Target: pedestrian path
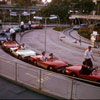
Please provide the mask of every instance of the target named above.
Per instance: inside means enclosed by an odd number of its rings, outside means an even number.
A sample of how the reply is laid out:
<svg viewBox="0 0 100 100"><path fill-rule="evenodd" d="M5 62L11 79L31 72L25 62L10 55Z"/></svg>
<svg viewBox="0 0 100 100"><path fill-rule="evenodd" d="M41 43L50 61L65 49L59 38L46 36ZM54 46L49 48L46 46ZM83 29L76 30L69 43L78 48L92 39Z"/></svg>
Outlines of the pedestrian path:
<svg viewBox="0 0 100 100"><path fill-rule="evenodd" d="M91 45L91 41L82 37L79 36L77 32L76 31L72 31L71 35L70 32L72 30L67 30L63 32L60 32L59 35L59 39L65 43L70 45L81 49L86 50L88 47L89 46ZM93 52L100 54L100 48L93 48ZM84 42L82 42L82 41L86 41L86 43ZM80 42L80 37L81 39L81 40ZM73 37L74 37L74 38L73 39Z"/></svg>

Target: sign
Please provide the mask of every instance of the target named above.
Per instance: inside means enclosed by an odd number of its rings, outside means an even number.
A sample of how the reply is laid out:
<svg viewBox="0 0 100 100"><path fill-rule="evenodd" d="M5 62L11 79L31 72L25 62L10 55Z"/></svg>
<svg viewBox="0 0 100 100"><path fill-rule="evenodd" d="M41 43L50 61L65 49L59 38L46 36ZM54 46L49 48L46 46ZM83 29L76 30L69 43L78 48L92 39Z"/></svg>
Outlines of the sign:
<svg viewBox="0 0 100 100"><path fill-rule="evenodd" d="M75 17L69 17L69 19L75 19Z"/></svg>
<svg viewBox="0 0 100 100"><path fill-rule="evenodd" d="M32 18L42 20L44 18L37 16L35 16Z"/></svg>
<svg viewBox="0 0 100 100"><path fill-rule="evenodd" d="M32 12L31 13L31 14L35 14L37 12L34 11Z"/></svg>
<svg viewBox="0 0 100 100"><path fill-rule="evenodd" d="M91 40L95 41L96 40L94 36L93 37L92 35Z"/></svg>
<svg viewBox="0 0 100 100"><path fill-rule="evenodd" d="M10 16L17 16L17 13L15 12L10 12Z"/></svg>
<svg viewBox="0 0 100 100"><path fill-rule="evenodd" d="M31 14L27 12L23 12L22 15L27 16L29 16Z"/></svg>
<svg viewBox="0 0 100 100"><path fill-rule="evenodd" d="M93 35L98 35L97 32L98 31L93 31Z"/></svg>
<svg viewBox="0 0 100 100"><path fill-rule="evenodd" d="M49 19L57 19L57 16L52 16L54 17L49 17Z"/></svg>

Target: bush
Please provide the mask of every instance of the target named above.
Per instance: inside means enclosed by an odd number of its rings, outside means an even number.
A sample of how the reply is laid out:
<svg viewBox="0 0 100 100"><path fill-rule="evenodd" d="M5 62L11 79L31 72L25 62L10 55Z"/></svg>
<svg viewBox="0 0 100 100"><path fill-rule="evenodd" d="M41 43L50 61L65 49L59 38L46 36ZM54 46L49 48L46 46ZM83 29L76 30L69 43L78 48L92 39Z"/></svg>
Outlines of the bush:
<svg viewBox="0 0 100 100"><path fill-rule="evenodd" d="M53 28L54 30L59 31L63 31L68 28L71 28L71 26L57 26Z"/></svg>
<svg viewBox="0 0 100 100"><path fill-rule="evenodd" d="M78 34L86 38L90 39L91 33L92 33L90 28L88 27L84 28L81 28L78 32Z"/></svg>
<svg viewBox="0 0 100 100"><path fill-rule="evenodd" d="M93 31L97 31L99 35L100 33L100 26L94 25L90 25L90 26L83 28L81 28L78 32L78 34L88 39L92 38L91 37L91 33L92 35Z"/></svg>

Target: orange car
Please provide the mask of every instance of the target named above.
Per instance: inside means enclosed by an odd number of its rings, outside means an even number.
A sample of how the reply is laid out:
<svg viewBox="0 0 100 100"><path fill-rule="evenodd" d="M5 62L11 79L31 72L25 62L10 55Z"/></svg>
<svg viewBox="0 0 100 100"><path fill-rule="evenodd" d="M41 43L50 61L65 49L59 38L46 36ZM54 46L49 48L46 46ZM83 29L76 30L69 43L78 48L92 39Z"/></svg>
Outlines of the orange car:
<svg viewBox="0 0 100 100"><path fill-rule="evenodd" d="M4 50L9 52L10 50L10 48L14 48L19 47L19 44L14 41L11 41L7 42L2 43L2 45L1 45Z"/></svg>
<svg viewBox="0 0 100 100"><path fill-rule="evenodd" d="M39 66L46 69L54 71L61 72L64 70L66 70L64 69L68 66L68 62L61 60L57 58L54 58L50 59L52 58L47 58L47 60L45 61L40 60L42 56L43 55L35 55L37 56L32 56L30 57L30 61L35 65Z"/></svg>

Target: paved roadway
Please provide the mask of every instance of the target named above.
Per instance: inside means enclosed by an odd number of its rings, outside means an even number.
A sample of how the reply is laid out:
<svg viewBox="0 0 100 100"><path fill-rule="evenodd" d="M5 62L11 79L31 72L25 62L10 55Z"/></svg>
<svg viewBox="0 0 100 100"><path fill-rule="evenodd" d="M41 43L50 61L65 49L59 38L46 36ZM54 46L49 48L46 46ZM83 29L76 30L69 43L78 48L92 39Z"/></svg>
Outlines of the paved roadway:
<svg viewBox="0 0 100 100"><path fill-rule="evenodd" d="M81 64L83 60L84 49L76 48L75 46L69 45L65 43L64 43L61 41L60 40L58 37L59 33L56 31L52 30L52 28L47 28L46 37L46 46L47 50L45 50L49 53L52 52L57 57L65 60L72 64ZM35 52L42 53L40 52L44 51L45 43L45 30L43 29L38 29L40 30L35 30L24 35L23 36L20 42L20 37L19 33L17 36L17 40L18 42L23 43L23 42L25 43L27 47L32 48L30 49L37 51ZM94 64L95 66L99 66L99 62L100 56L98 54L94 54L96 62L95 60Z"/></svg>

